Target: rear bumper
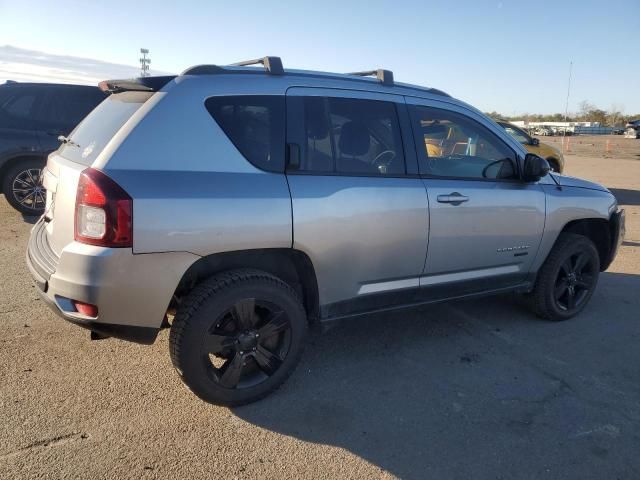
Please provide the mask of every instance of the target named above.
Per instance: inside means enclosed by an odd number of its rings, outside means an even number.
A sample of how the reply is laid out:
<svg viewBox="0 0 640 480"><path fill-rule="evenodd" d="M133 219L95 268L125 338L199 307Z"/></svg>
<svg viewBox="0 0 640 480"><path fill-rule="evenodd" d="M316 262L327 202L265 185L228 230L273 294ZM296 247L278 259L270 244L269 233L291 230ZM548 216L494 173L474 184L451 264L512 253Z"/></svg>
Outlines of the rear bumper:
<svg viewBox="0 0 640 480"><path fill-rule="evenodd" d="M72 242L66 246L58 257L50 247L47 238L45 221L40 220L32 229L26 256L26 262L38 291L45 302L55 313L66 320L104 336L109 336L141 343L153 343L161 326L174 291L187 268L200 257L188 253L176 252L134 255L131 249L98 247ZM85 316L77 311L71 299L98 306L98 315L94 317Z"/></svg>
<svg viewBox="0 0 640 480"><path fill-rule="evenodd" d="M626 228L625 225L625 213L624 209L620 209L612 214L609 222L611 245L609 256L601 267L602 271L606 270L614 260L616 256L620 246L623 242Z"/></svg>

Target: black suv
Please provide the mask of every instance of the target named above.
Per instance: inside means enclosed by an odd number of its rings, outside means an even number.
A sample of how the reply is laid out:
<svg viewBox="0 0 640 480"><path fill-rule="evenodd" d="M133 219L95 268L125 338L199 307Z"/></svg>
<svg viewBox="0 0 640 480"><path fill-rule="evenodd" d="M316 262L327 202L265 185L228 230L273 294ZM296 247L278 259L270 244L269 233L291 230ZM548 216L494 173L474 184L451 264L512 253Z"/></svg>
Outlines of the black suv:
<svg viewBox="0 0 640 480"><path fill-rule="evenodd" d="M41 173L49 153L58 148L59 144L58 135L68 135L79 122L97 105L104 99L106 94L96 87L76 85L7 82L0 86L0 184L8 202L15 208L26 215L38 215L43 213L47 194L42 187Z"/></svg>

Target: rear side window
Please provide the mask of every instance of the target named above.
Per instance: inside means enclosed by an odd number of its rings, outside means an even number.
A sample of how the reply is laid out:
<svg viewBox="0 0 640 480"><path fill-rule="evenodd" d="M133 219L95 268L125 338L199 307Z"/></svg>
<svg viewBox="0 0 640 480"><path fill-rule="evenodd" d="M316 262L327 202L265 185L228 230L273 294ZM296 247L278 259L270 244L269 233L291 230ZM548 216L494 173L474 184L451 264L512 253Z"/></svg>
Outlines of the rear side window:
<svg viewBox="0 0 640 480"><path fill-rule="evenodd" d="M42 120L49 126L58 128L64 133L68 133L107 96L97 88L77 88L63 87L49 90L44 94L44 107L42 115Z"/></svg>
<svg viewBox="0 0 640 480"><path fill-rule="evenodd" d="M258 96L248 95L244 96L230 96L212 97L206 100L205 106L216 122L244 157L255 166L261 169L274 172L283 172L285 160L285 101L283 96L271 95Z"/></svg>
<svg viewBox="0 0 640 480"><path fill-rule="evenodd" d="M0 90L0 128L16 128L20 129L35 128L33 118L37 108L37 99L38 95L36 89L32 88L20 87L22 88L7 88Z"/></svg>
<svg viewBox="0 0 640 480"><path fill-rule="evenodd" d="M392 102L334 97L303 97L304 134L305 140L303 156L300 169L309 172L365 175L369 176L390 175L401 175L405 173L405 164L399 124L395 106Z"/></svg>

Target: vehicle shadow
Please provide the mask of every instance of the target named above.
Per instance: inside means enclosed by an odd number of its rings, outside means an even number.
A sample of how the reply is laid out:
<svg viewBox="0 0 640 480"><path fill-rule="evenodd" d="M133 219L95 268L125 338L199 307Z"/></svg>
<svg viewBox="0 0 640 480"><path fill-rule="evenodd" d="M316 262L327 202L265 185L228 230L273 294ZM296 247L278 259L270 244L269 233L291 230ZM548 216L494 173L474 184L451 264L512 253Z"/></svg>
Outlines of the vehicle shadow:
<svg viewBox="0 0 640 480"><path fill-rule="evenodd" d="M640 190L622 189L610 188L611 193L615 196L619 204L624 205L636 206L640 205Z"/></svg>
<svg viewBox="0 0 640 480"><path fill-rule="evenodd" d="M21 214L24 222L26 223L33 224L37 223L37 222L40 217L41 216L35 216L31 215Z"/></svg>
<svg viewBox="0 0 640 480"><path fill-rule="evenodd" d="M553 342L562 337L579 345L582 337L601 343L611 328L601 319L614 313L640 335L634 311L640 307L640 300L635 299L640 288L640 276L605 273L587 311L569 322L545 322L531 315L515 295L423 307L416 310L351 319L313 338L295 374L278 392L257 403L232 410L236 416L263 428L307 442L339 447L400 478L516 478L526 472L533 478L542 476L549 465L556 464L568 475L575 473L558 448L577 427L574 409L580 408L581 421L589 424L611 407L603 403L595 413L577 399L563 377L573 379L574 372L562 372L563 363L589 372L592 353ZM573 458L580 458L586 472L605 467L605 458L595 458L588 443L571 447ZM640 352L630 339L623 360L640 363ZM557 364L547 359L564 355L557 363L559 371L544 372ZM530 345L531 354L521 352L519 345ZM634 386L640 381L640 374L632 374Z"/></svg>

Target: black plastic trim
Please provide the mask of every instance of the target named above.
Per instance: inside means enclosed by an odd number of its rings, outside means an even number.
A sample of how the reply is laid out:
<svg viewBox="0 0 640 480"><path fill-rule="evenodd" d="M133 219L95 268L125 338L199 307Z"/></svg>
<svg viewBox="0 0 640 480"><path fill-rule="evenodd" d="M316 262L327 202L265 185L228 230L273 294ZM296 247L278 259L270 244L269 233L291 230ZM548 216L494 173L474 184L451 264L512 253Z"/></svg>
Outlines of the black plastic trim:
<svg viewBox="0 0 640 480"><path fill-rule="evenodd" d="M125 79L105 80L99 83L98 85L101 90L112 93L118 93L126 91L139 91L154 92L158 91L171 81L177 77L174 75L167 76L158 76L144 77L129 79Z"/></svg>
<svg viewBox="0 0 640 480"><path fill-rule="evenodd" d="M370 314L386 312L454 300L483 297L515 291L522 292L530 290L532 285L529 280L522 281L522 274L507 275L500 279L494 278L489 280L494 284L492 289L486 290L487 279L460 282L454 285L448 283L429 287L420 287L368 295L321 306L321 322L323 323Z"/></svg>
<svg viewBox="0 0 640 480"><path fill-rule="evenodd" d="M625 212L623 208L612 214L609 221L610 235L611 240L609 253L606 259L600 267L601 271L605 271L610 266L617 254L620 245L623 241L626 228L625 221Z"/></svg>
<svg viewBox="0 0 640 480"><path fill-rule="evenodd" d="M93 321L64 318L69 322L95 333L102 337L111 337L136 343L149 345L154 343L160 330L159 328L145 327L114 324L102 323Z"/></svg>

